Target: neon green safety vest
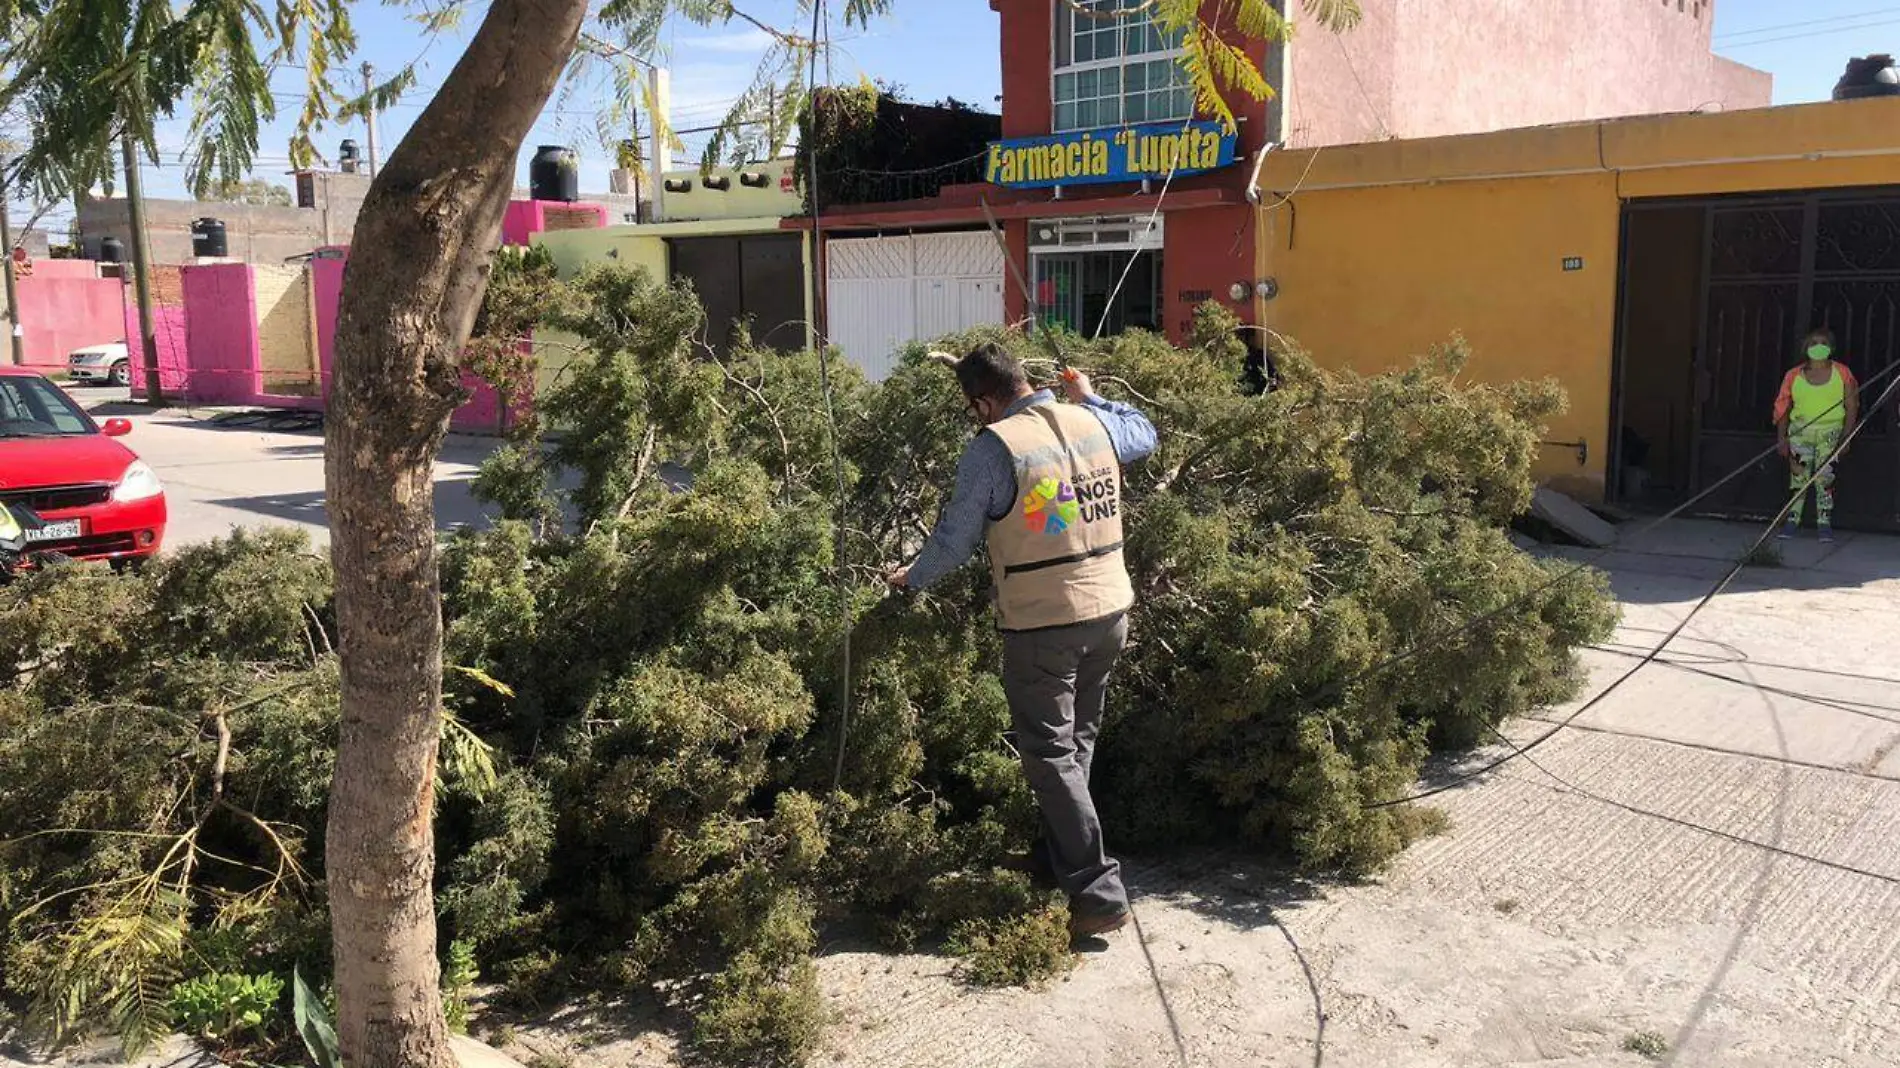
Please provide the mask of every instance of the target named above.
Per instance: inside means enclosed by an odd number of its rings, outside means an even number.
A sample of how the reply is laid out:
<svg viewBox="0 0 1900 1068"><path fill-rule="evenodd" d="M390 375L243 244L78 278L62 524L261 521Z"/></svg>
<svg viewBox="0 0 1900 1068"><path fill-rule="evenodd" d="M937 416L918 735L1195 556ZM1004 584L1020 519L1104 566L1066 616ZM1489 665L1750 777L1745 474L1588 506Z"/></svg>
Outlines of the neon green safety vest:
<svg viewBox="0 0 1900 1068"><path fill-rule="evenodd" d="M1790 433L1797 436L1807 433L1837 431L1844 427L1846 420L1845 401L1846 393L1845 382L1839 367L1830 367L1831 375L1827 383L1822 385L1811 384L1804 370L1797 372L1791 389L1792 409L1789 427Z"/></svg>

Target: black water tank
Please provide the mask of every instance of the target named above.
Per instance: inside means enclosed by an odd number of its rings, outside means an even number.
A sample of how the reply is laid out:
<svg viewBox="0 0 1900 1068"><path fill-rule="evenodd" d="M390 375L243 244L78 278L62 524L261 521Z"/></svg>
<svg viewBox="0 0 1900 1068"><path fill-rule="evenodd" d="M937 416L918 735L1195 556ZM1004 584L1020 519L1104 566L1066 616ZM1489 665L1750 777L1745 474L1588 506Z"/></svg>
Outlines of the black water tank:
<svg viewBox="0 0 1900 1068"><path fill-rule="evenodd" d="M1839 101L1875 97L1900 96L1900 68L1896 68L1893 56L1885 53L1849 60L1845 72L1833 91L1833 99Z"/></svg>
<svg viewBox="0 0 1900 1068"><path fill-rule="evenodd" d="M107 236L100 241L98 260L105 263L121 264L125 262L126 250L122 240L114 236Z"/></svg>
<svg viewBox="0 0 1900 1068"><path fill-rule="evenodd" d="M530 163L530 195L533 200L573 202L579 200L578 177L578 158L573 150L564 146L541 145Z"/></svg>
<svg viewBox="0 0 1900 1068"><path fill-rule="evenodd" d="M201 218L193 222L192 231L193 254L197 257L224 257L228 255L228 241L226 227L223 221L212 218Z"/></svg>
<svg viewBox="0 0 1900 1068"><path fill-rule="evenodd" d="M340 143L338 160L340 170L344 173L358 173L362 159L358 143L352 139L345 139Z"/></svg>

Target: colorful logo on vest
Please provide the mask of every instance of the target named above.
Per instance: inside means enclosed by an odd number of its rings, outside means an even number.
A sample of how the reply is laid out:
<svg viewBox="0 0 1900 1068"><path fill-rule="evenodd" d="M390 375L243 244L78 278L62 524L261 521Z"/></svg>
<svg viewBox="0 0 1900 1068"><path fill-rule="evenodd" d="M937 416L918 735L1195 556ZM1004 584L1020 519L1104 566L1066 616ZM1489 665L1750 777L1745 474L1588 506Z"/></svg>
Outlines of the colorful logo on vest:
<svg viewBox="0 0 1900 1068"><path fill-rule="evenodd" d="M1025 520L1032 531L1054 535L1063 533L1080 519L1080 508L1075 491L1067 482L1052 478L1045 478L1035 486L1024 501Z"/></svg>

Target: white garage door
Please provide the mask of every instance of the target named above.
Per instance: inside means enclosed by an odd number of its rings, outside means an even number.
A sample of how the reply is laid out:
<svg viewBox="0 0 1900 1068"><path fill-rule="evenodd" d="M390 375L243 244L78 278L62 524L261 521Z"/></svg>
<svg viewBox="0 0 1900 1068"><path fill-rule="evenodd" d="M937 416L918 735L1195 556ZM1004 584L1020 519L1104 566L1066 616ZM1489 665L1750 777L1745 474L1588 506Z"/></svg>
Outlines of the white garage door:
<svg viewBox="0 0 1900 1068"><path fill-rule="evenodd" d="M830 340L875 381L894 370L897 351L911 341L926 340L977 325L1002 323L1004 314L1003 285L1005 266L1000 251L988 231L831 240L827 242L827 320Z"/></svg>

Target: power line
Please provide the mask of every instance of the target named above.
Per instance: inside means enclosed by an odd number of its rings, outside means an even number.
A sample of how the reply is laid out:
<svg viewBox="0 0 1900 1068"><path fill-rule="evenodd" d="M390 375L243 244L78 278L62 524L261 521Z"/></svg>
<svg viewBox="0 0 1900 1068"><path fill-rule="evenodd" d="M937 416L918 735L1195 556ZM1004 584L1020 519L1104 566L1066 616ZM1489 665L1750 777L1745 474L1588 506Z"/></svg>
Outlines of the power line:
<svg viewBox="0 0 1900 1068"><path fill-rule="evenodd" d="M1139 253L1131 253L1115 285L1104 304L1104 309L1090 340L1100 339L1115 309L1115 303L1140 257ZM1174 178L1180 169L1180 158L1173 159L1158 196L1142 232L1143 238L1152 233L1160 216ZM1191 109L1182 129L1184 135L1195 120Z"/></svg>
<svg viewBox="0 0 1900 1068"><path fill-rule="evenodd" d="M1139 253L1131 253L1122 272L1104 305L1104 309L1090 340L1100 338L1114 312L1115 303L1140 257ZM1143 238L1152 233L1159 220L1173 181L1180 168L1181 161L1178 156L1170 160L1170 167L1142 233ZM1195 108L1190 106L1181 129L1184 136L1195 120ZM1217 36L1219 32L1219 12L1208 28L1210 33Z"/></svg>
<svg viewBox="0 0 1900 1068"><path fill-rule="evenodd" d="M1665 649L1685 631L1694 618L1730 585L1759 550L1776 533L1784 519L1820 477L1821 471L1838 460L1839 456L1866 427L1869 420L1863 417L1836 447L1828 459L1794 492L1748 549L1736 559L1725 574L1655 646L1641 655L1637 663L1560 721L1522 747L1512 745L1512 752L1437 786L1403 797L1365 806L1369 809L1383 809L1420 800L1441 794L1483 776L1542 745L1604 701L1647 666L1658 661ZM1884 407L1900 387L1900 378L1895 379L1868 410L1869 414ZM1900 362L1870 379L1869 383L1900 370ZM1683 511L1680 507L1651 526L1651 530ZM1738 471L1751 469L1767 452L1745 463ZM1528 597L1519 597L1512 603L1522 603ZM1843 400L1828 410L1839 408ZM1405 656L1420 648L1416 645ZM1469 625L1459 633L1470 631ZM1707 490L1696 499L1707 496Z"/></svg>
<svg viewBox="0 0 1900 1068"><path fill-rule="evenodd" d="M1385 123L1381 114L1359 73L1350 51L1345 44L1343 34L1328 34L1334 39L1363 98L1374 121L1379 127L1382 139L1388 139L1392 136L1390 127Z"/></svg>
<svg viewBox="0 0 1900 1068"><path fill-rule="evenodd" d="M831 460L837 497L834 560L839 609L851 614L848 557L846 480L831 376L829 348L813 326L813 332L825 413L830 429ZM847 618L841 637L838 740L832 786L834 791L841 788L847 754L853 692L852 666L852 640L855 620ZM829 25L825 15L825 0L816 0L812 5L811 45L807 59L807 99L815 96L818 79L819 54L822 48L821 34L828 34ZM823 239L818 152L808 154L813 233L812 246L815 256L823 247ZM813 270L813 300L811 314L814 323L824 314L821 305L823 290L820 274Z"/></svg>
<svg viewBox="0 0 1900 1068"><path fill-rule="evenodd" d="M1582 573L1613 550L1604 548L1569 568L1560 571L1503 604L1468 620L1441 634L1432 634L1358 672L1321 688L1311 697L1299 698L1301 708L1317 709L1321 702L1344 693L1347 689L1454 641L1462 639L1479 628ZM1668 512L1643 526L1635 536L1650 533L1686 513L1741 476L1753 470L1759 462L1778 452L1779 445L1764 449ZM1863 390L1885 378L1900 372L1900 363L1868 377L1861 385ZM1805 424L1803 428L1834 412L1844 404L1844 398ZM1868 412L1876 411L1893 391L1891 385L1888 392ZM1665 632L1670 635L1657 649L1665 647L1680 632ZM1867 423L1864 418L1855 433Z"/></svg>
<svg viewBox="0 0 1900 1068"><path fill-rule="evenodd" d="M1555 773L1527 753L1528 747L1519 747L1495 727L1486 727L1495 737L1512 750L1512 756L1520 757L1555 782L1557 793L1568 792L1619 810L1788 858L1885 883L1900 885L1900 877L1832 860L1723 830L1680 817L1673 816L1610 798L1574 784Z"/></svg>
<svg viewBox="0 0 1900 1068"><path fill-rule="evenodd" d="M1720 41L1737 37L1747 37L1793 30L1802 30L1810 27L1857 21L1866 18L1900 13L1900 7L1889 7L1852 14L1804 20L1776 25L1758 27L1753 29L1716 34L1714 40Z"/></svg>
<svg viewBox="0 0 1900 1068"><path fill-rule="evenodd" d="M1729 49L1743 48L1783 42L1835 35L1855 31L1877 29L1900 24L1900 19L1892 19L1883 21L1859 25L1841 27L1740 42L1720 44L1722 48Z"/></svg>

